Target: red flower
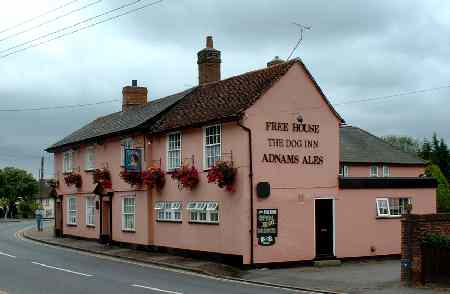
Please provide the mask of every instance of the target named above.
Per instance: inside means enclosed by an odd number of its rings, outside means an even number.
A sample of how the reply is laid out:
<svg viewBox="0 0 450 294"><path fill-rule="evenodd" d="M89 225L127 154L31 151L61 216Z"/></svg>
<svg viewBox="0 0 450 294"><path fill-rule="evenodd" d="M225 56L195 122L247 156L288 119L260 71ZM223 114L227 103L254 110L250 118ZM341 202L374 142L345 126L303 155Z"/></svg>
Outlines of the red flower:
<svg viewBox="0 0 450 294"><path fill-rule="evenodd" d="M102 184L104 188L110 189L111 187L112 189L112 184L110 172L105 168L103 169L97 169L93 172L92 177L93 175L93 183L96 184Z"/></svg>
<svg viewBox="0 0 450 294"><path fill-rule="evenodd" d="M221 188L225 188L229 192L235 192L234 184L236 177L237 169L232 166L232 163L228 162L221 161L217 161L213 167L209 169L207 177L209 183L214 182Z"/></svg>
<svg viewBox="0 0 450 294"><path fill-rule="evenodd" d="M147 185L149 189L156 187L157 190L161 190L164 187L165 183L165 173L161 168L157 168L153 167L151 168L150 168L146 171L142 172L143 183Z"/></svg>
<svg viewBox="0 0 450 294"><path fill-rule="evenodd" d="M194 166L190 167L185 165L179 168L175 169L171 176L173 180L174 179L178 181L178 187L180 190L184 188L188 188L191 190L197 186L199 182L199 174L197 170Z"/></svg>
<svg viewBox="0 0 450 294"><path fill-rule="evenodd" d="M64 179L67 186L70 186L75 185L76 188L81 188L82 184L82 178L80 174L74 173L69 173L64 176Z"/></svg>

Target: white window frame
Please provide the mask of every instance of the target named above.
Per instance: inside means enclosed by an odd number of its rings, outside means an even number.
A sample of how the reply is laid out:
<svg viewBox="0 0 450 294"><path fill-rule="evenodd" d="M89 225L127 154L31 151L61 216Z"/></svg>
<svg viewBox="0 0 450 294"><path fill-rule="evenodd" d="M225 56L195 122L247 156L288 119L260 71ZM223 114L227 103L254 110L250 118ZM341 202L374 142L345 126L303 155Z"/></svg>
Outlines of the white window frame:
<svg viewBox="0 0 450 294"><path fill-rule="evenodd" d="M203 127L203 166L204 170L207 170L213 166L217 160L220 160L222 155L222 125L220 124L214 124L216 125L211 125ZM218 128L219 130L218 137L219 135L219 143L207 144L207 130L211 128ZM214 162L212 165L208 165L208 158L207 154L208 149L215 146L219 146L219 154L213 157L218 157Z"/></svg>
<svg viewBox="0 0 450 294"><path fill-rule="evenodd" d="M122 196L122 206L121 210L122 218L122 231L133 232L137 231L136 230L136 197L133 195L129 195L125 196ZM132 199L134 203L133 202L132 208L133 206L133 212L125 212L125 201L128 199ZM133 226L131 227L126 227L126 217L128 216L132 216L133 218Z"/></svg>
<svg viewBox="0 0 450 294"><path fill-rule="evenodd" d="M349 173L349 167L346 165L340 165L339 170L339 175L345 177L347 177Z"/></svg>
<svg viewBox="0 0 450 294"><path fill-rule="evenodd" d="M73 166L74 152L73 150L69 150L64 152L63 153L63 171L64 173L68 173L73 172Z"/></svg>
<svg viewBox="0 0 450 294"><path fill-rule="evenodd" d="M220 219L219 202L217 201L190 201L187 205L187 209L189 212L189 223L201 223L218 224L220 223Z"/></svg>
<svg viewBox="0 0 450 294"><path fill-rule="evenodd" d="M85 201L86 203L86 216L85 223L86 221L86 226L90 226L95 227L95 221L96 201L96 197L94 196L87 196Z"/></svg>
<svg viewBox="0 0 450 294"><path fill-rule="evenodd" d="M386 165L383 165L382 168L382 173L383 177L390 177L390 167Z"/></svg>
<svg viewBox="0 0 450 294"><path fill-rule="evenodd" d="M370 168L370 177L378 177L379 175L379 171L378 171L379 169L377 165L371 165ZM371 169L376 168L376 173L373 173L373 170Z"/></svg>
<svg viewBox="0 0 450 294"><path fill-rule="evenodd" d="M155 204L156 215L156 219L157 221L168 222L182 222L182 201L157 201ZM178 213L180 217L175 217L176 213Z"/></svg>
<svg viewBox="0 0 450 294"><path fill-rule="evenodd" d="M87 171L91 171L95 169L95 146L89 146L85 148L85 170Z"/></svg>
<svg viewBox="0 0 450 294"><path fill-rule="evenodd" d="M411 198L409 197L386 197L382 198L376 198L376 202L377 214L378 217L386 217L397 218L401 217L404 213L406 213L404 210L408 208L402 206L402 201L403 203L405 199L407 201L406 205L411 204ZM381 213L380 209L381 209L380 201L386 202L387 213ZM393 207L397 207L393 205L394 200L399 202L397 210L399 214L394 214L392 213Z"/></svg>
<svg viewBox="0 0 450 294"><path fill-rule="evenodd" d="M172 171L181 166L182 158L182 134L179 130L178 132L174 132L167 134L166 139L166 161L167 171ZM170 148L170 142L171 142L170 138L173 136L177 136L178 135L179 137L179 147L177 148ZM174 165L171 164L171 158L174 158L170 156L171 152L177 152L178 154L178 162Z"/></svg>
<svg viewBox="0 0 450 294"><path fill-rule="evenodd" d="M67 198L67 224L70 225L77 225L77 199L75 196L71 196ZM74 207L72 206L71 205L72 200L74 203Z"/></svg>
<svg viewBox="0 0 450 294"><path fill-rule="evenodd" d="M377 215L379 217L389 217L390 215L389 198L378 198L376 199ZM386 209L387 209L387 213L383 213L381 212L382 206L380 203L380 202L384 202L386 203L386 207L382 207Z"/></svg>

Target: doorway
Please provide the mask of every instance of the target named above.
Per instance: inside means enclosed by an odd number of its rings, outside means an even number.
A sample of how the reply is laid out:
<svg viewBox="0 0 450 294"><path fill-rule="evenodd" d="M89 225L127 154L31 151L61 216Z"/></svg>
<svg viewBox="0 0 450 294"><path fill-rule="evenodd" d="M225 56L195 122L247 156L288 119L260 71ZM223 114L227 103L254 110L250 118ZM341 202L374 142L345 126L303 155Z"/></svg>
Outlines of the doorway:
<svg viewBox="0 0 450 294"><path fill-rule="evenodd" d="M334 218L335 220L334 211L334 199L315 199L315 225L316 255L317 259L335 258L334 247L334 239L335 231Z"/></svg>
<svg viewBox="0 0 450 294"><path fill-rule="evenodd" d="M112 238L112 228L111 224L112 218L112 200L110 196L100 196L100 242L105 244L110 242Z"/></svg>

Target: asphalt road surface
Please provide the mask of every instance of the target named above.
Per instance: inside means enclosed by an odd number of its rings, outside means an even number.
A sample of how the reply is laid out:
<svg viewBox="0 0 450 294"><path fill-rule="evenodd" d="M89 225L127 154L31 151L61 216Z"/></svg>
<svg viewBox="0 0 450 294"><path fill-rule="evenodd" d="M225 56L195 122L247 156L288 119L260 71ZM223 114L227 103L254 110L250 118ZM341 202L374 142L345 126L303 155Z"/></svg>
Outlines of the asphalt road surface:
<svg viewBox="0 0 450 294"><path fill-rule="evenodd" d="M61 248L50 247L23 239L17 236L16 232L33 224L32 222L23 222L19 223L0 223L0 293L17 294L75 294L104 293L119 294L130 293L143 294L147 293L172 294L226 294L235 293L239 294L292 293L309 293L276 288L259 286L227 280L212 278L196 274L162 268L83 253Z"/></svg>

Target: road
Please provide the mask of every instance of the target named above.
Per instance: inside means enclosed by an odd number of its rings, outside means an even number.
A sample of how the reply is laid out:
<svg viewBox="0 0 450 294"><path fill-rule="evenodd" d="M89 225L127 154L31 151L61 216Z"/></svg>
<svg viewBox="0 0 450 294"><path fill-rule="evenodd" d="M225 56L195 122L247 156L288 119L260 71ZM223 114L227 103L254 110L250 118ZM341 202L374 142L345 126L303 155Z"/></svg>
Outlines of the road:
<svg viewBox="0 0 450 294"><path fill-rule="evenodd" d="M122 294L126 293L147 294L157 293L162 294L226 294L235 293L239 294L268 293L282 294L293 293L309 293L276 288L259 286L227 280L213 278L191 273L124 261L65 249L47 246L16 237L16 232L33 224L29 222L21 222L19 223L0 223L0 293L17 294L78 294L101 293Z"/></svg>

